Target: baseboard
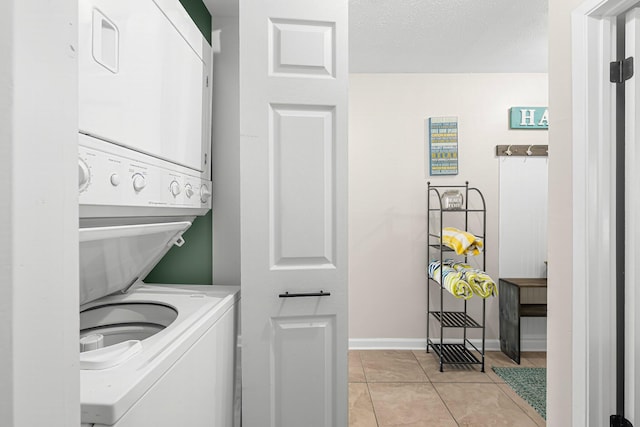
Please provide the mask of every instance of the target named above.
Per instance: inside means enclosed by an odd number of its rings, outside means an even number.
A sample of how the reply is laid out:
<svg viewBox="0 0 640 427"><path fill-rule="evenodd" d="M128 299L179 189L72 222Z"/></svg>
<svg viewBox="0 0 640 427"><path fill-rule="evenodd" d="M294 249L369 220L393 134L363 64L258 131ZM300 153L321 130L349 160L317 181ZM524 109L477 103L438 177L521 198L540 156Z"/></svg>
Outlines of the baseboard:
<svg viewBox="0 0 640 427"><path fill-rule="evenodd" d="M426 339L380 338L349 338L349 347L350 350L410 350L424 350L426 346ZM546 351L546 337L526 337L522 339L521 344L522 351ZM485 351L500 351L500 343L498 339L487 339L485 342ZM481 340L477 339L470 339L471 343L479 348L481 344ZM445 344L449 341L454 342L454 340L445 340Z"/></svg>
<svg viewBox="0 0 640 427"><path fill-rule="evenodd" d="M426 339L409 339L387 338L349 338L349 349L354 350L364 350L362 349L375 350L391 349L400 350L412 350L425 349Z"/></svg>
<svg viewBox="0 0 640 427"><path fill-rule="evenodd" d="M399 350L424 350L426 346L426 339L413 339L391 338L351 338L349 341L349 349L356 350L384 350L388 349ZM500 349L499 340L485 340L485 351L499 351ZM471 339L470 341L475 345L479 347L481 344L481 340ZM445 343L455 341L445 339Z"/></svg>
<svg viewBox="0 0 640 427"><path fill-rule="evenodd" d="M523 337L521 340L521 351L541 351L543 352L547 350L547 339L545 334L540 336L535 336Z"/></svg>

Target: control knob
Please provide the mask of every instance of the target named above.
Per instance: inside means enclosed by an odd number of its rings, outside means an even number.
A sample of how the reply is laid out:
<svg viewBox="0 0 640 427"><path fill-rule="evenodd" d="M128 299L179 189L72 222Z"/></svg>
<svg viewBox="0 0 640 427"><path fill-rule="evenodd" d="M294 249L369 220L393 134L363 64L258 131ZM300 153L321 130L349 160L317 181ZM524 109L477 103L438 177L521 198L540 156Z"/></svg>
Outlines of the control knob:
<svg viewBox="0 0 640 427"><path fill-rule="evenodd" d="M211 197L211 193L207 186L204 184L203 184L200 189L200 198L202 203L206 203L209 199Z"/></svg>
<svg viewBox="0 0 640 427"><path fill-rule="evenodd" d="M180 186L178 182L174 180L174 181L171 182L170 187L170 191L173 196L176 197L179 195L181 191Z"/></svg>
<svg viewBox="0 0 640 427"><path fill-rule="evenodd" d="M90 170L87 164L83 159L79 158L78 165L78 185L79 191L84 191L89 184L91 176Z"/></svg>
<svg viewBox="0 0 640 427"><path fill-rule="evenodd" d="M117 173L113 173L110 177L110 183L115 187L119 185L120 183L120 177Z"/></svg>
<svg viewBox="0 0 640 427"><path fill-rule="evenodd" d="M133 175L133 187L136 192L139 192L146 187L146 180L144 176L141 174L137 173Z"/></svg>
<svg viewBox="0 0 640 427"><path fill-rule="evenodd" d="M192 187L191 184L186 184L185 187L185 193L187 197L187 198L191 198L193 196L194 192Z"/></svg>

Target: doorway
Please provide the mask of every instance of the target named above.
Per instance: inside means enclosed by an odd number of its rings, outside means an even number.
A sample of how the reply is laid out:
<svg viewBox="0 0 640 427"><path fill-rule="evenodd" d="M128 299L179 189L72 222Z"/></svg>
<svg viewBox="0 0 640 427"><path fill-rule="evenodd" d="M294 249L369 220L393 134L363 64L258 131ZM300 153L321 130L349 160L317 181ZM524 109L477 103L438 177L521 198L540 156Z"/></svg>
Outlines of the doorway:
<svg viewBox="0 0 640 427"><path fill-rule="evenodd" d="M616 251L614 236L622 218L616 218L616 176L617 171L615 141L616 86L610 82L608 63L618 59L616 33L621 24L617 18L638 2L634 0L624 1L602 0L584 2L573 14L573 138L573 295L573 354L572 359L573 425L604 425L621 407L616 402L616 327L615 316L616 310L612 271L621 254ZM634 193L635 166L631 162L636 150L627 140L627 199L633 202L626 205L626 255L624 264L627 284L634 283L637 272L633 264L636 251L629 238L636 229L637 197ZM631 421L638 420L634 396L637 391L636 378L637 362L632 350L626 350L626 379L624 412ZM636 321L633 306L638 297L628 293L626 325L630 326ZM627 330L627 338L634 339Z"/></svg>

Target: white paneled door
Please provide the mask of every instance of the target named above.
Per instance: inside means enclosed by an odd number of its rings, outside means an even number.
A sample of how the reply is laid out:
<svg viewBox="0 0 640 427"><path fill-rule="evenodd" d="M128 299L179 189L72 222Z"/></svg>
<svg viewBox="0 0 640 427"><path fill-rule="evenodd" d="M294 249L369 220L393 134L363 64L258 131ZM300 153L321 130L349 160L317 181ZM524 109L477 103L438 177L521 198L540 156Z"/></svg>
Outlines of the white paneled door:
<svg viewBox="0 0 640 427"><path fill-rule="evenodd" d="M639 168L640 156L640 120L638 120L640 96L640 87L636 70L635 75L625 82L625 116L626 178L626 255L625 324L626 341L625 362L625 416L634 426L640 423L640 357L640 292L638 288L640 258L640 172ZM639 58L638 53L640 49L640 8L629 11L626 16L625 57L633 57L636 68Z"/></svg>
<svg viewBox="0 0 640 427"><path fill-rule="evenodd" d="M240 0L241 240L243 415L244 427L347 427L347 91L348 77L347 54L348 0Z"/></svg>

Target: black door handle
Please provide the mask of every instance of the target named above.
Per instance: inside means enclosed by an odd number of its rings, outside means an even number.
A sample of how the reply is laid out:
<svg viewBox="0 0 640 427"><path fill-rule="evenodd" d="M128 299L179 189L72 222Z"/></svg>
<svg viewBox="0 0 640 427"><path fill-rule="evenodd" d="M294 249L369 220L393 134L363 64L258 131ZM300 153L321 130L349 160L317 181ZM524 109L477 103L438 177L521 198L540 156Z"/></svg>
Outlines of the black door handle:
<svg viewBox="0 0 640 427"><path fill-rule="evenodd" d="M331 296L330 292L324 292L322 289L320 292L298 293L289 293L288 291L279 295L280 298L287 298L308 297L314 297Z"/></svg>

